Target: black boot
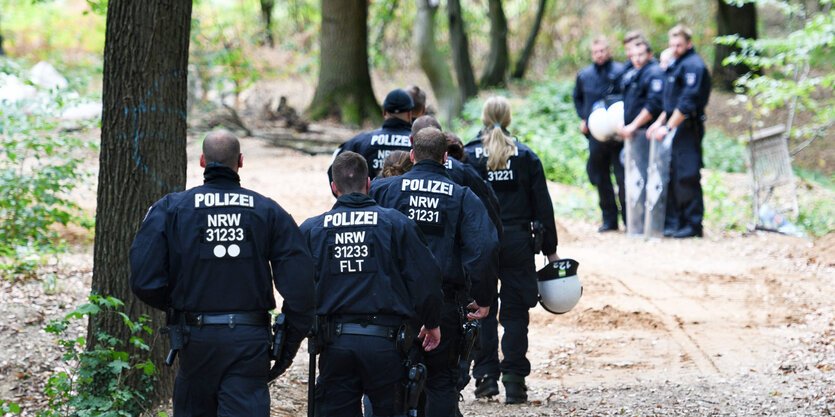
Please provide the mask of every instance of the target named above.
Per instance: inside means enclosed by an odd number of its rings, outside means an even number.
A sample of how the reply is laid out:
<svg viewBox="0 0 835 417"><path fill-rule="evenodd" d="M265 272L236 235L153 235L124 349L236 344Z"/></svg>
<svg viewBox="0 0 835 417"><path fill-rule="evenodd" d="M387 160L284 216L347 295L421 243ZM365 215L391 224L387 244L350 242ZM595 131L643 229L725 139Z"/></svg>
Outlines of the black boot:
<svg viewBox="0 0 835 417"><path fill-rule="evenodd" d="M677 231L673 236L675 238L679 238L702 237L703 235L702 228L699 226L686 225Z"/></svg>
<svg viewBox="0 0 835 417"><path fill-rule="evenodd" d="M491 397L499 394L499 390L496 378L490 377L484 377L486 378L477 379L474 393L476 398Z"/></svg>
<svg viewBox="0 0 835 417"><path fill-rule="evenodd" d="M505 389L506 393L506 404L521 404L527 402L527 388L525 384L521 382L504 382Z"/></svg>

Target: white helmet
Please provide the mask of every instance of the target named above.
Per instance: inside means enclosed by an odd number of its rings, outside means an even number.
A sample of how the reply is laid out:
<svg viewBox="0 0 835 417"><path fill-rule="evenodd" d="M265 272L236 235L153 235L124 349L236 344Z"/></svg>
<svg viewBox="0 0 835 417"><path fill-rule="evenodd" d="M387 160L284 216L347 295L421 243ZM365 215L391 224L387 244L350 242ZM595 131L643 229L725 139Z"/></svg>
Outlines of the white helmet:
<svg viewBox="0 0 835 417"><path fill-rule="evenodd" d="M599 141L603 142L608 140L617 132L610 122L608 114L604 103L601 101L594 104L592 113L588 116L588 128L592 136Z"/></svg>
<svg viewBox="0 0 835 417"><path fill-rule="evenodd" d="M550 263L537 272L537 276L539 292L539 301L545 310L555 314L562 314L571 310L578 302L581 297L583 289L577 276L577 269L579 264L576 260L565 258L567 259L560 259Z"/></svg>
<svg viewBox="0 0 835 417"><path fill-rule="evenodd" d="M607 112L608 119L613 129L617 130L620 126L624 125L624 105L623 101L617 101L608 107Z"/></svg>

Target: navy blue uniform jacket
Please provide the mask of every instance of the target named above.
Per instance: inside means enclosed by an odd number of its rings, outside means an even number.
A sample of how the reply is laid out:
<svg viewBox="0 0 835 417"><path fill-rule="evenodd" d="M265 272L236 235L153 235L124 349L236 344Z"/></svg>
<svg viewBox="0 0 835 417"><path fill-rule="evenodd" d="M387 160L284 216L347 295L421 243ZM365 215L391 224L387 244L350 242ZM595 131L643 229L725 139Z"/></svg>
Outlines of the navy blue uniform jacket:
<svg viewBox="0 0 835 417"><path fill-rule="evenodd" d="M641 110L645 109L652 115L652 119L643 126L647 126L653 122L662 111L664 72L655 60L651 60L638 70L633 69L626 73L623 78L624 112L624 120L626 124L630 123L640 114Z"/></svg>
<svg viewBox="0 0 835 417"><path fill-rule="evenodd" d="M445 166L439 162L424 160L417 162L410 171L400 176L376 179L372 182L370 195L383 206L396 209L417 223L429 242L429 246L439 263L443 274L443 286L464 289L470 286L470 294L480 306L489 306L496 293L496 283L495 273L492 269L492 256L497 252L498 240L496 231L483 204L469 188L458 185L449 178Z"/></svg>
<svg viewBox="0 0 835 417"><path fill-rule="evenodd" d="M396 210L381 207L369 196L357 193L340 196L332 210L307 220L299 227L306 238L316 266L316 303L317 315L350 314L388 314L417 319L429 329L439 326L442 300L440 269L421 232L413 222Z"/></svg>
<svg viewBox="0 0 835 417"><path fill-rule="evenodd" d="M663 95L663 108L669 118L676 108L688 118L701 118L704 114L704 109L708 102L710 93L710 75L701 57L691 48L669 66L666 71L666 80Z"/></svg>
<svg viewBox="0 0 835 417"><path fill-rule="evenodd" d="M384 121L381 128L370 132L361 133L343 144L335 151L333 157L346 150L355 152L363 156L368 163L368 173L370 178L375 178L383 167L383 162L391 151L396 150L410 151L412 147L410 139L411 131L411 123L395 118L391 118ZM331 167L328 171L329 179L332 180Z"/></svg>
<svg viewBox="0 0 835 417"><path fill-rule="evenodd" d="M448 157L445 164L449 176L455 183L470 188L482 202L486 208L491 221L496 228L500 241L502 234L502 229L499 202L496 195L490 186L486 183L475 169L470 165L459 161L451 157Z"/></svg>
<svg viewBox="0 0 835 417"><path fill-rule="evenodd" d="M228 312L267 311L276 307L273 291L274 284L284 299L281 310L298 332L291 332L301 340L312 324L314 301L313 263L303 237L291 216L272 200L240 186L239 176L230 168L211 162L204 172L204 185L181 192L168 194L150 208L130 249L131 288L140 300L158 309L172 308L187 312Z"/></svg>
<svg viewBox="0 0 835 417"><path fill-rule="evenodd" d="M583 120L587 120L593 108L594 103L605 98L609 95L618 92L619 88L619 80L624 71L624 63L615 62L610 59L601 65L591 64L583 68L578 74L573 92L573 99L577 115Z"/></svg>
<svg viewBox="0 0 835 417"><path fill-rule="evenodd" d="M530 222L537 220L545 227L542 252L547 255L556 252L557 236L552 203L547 186L542 165L536 154L527 146L515 140L516 151L508 160L505 170L489 170L486 166L488 155L479 138L468 143L465 147L468 156L468 160L493 188L499 198L502 221L506 232L511 225L529 229Z"/></svg>

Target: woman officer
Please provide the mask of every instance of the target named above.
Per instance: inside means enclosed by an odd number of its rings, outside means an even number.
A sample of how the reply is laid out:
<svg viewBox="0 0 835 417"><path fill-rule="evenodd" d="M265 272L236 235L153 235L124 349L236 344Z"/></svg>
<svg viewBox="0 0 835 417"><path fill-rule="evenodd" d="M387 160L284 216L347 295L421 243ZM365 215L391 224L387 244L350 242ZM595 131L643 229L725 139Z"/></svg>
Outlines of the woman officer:
<svg viewBox="0 0 835 417"><path fill-rule="evenodd" d="M478 138L464 146L469 161L492 187L498 197L504 234L501 244L499 277L501 286L499 294L491 306L489 315L482 320L481 349L474 360L473 375L476 379L475 397L487 397L499 394L497 380L501 374L505 388L507 404L524 403L527 399L525 377L530 374L531 366L526 356L528 344L529 309L537 305L538 293L534 255L539 249L552 261L557 260L557 236L551 199L548 192L541 162L532 150L512 138L507 131L511 118L510 104L505 97L493 96L484 103L482 114L483 127ZM502 305L497 319L505 329L501 342L503 358L500 364L498 357L498 338L496 314L500 298ZM537 224L542 244L541 248L534 248L532 224Z"/></svg>

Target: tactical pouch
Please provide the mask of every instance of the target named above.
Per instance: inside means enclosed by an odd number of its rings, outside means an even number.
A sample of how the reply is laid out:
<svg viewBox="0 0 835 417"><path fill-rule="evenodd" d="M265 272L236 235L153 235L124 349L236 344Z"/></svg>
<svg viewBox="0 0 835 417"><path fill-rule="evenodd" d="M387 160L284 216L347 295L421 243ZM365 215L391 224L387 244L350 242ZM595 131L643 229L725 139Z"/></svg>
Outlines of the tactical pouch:
<svg viewBox="0 0 835 417"><path fill-rule="evenodd" d="M334 323L328 317L322 316L317 317L318 326L317 339L317 344L320 348L324 348L325 346L333 343L334 331Z"/></svg>
<svg viewBox="0 0 835 417"><path fill-rule="evenodd" d="M175 359L178 353L188 342L188 329L180 318L176 311L172 309L168 309L166 316L167 327L161 329L160 332L169 336L170 349L165 361L167 366L172 366Z"/></svg>
<svg viewBox="0 0 835 417"><path fill-rule="evenodd" d="M463 333L460 342L460 360L468 361L479 337L480 330L481 326L478 320L473 321L469 321L463 324Z"/></svg>
<svg viewBox="0 0 835 417"><path fill-rule="evenodd" d="M414 330L410 324L407 322L400 326L395 337L396 347L402 358L408 358L416 337Z"/></svg>
<svg viewBox="0 0 835 417"><path fill-rule="evenodd" d="M421 363L412 364L408 369L408 380L405 388L405 404L407 408L407 415L411 417L417 417L419 399L424 387L427 375L427 371L425 365Z"/></svg>
<svg viewBox="0 0 835 417"><path fill-rule="evenodd" d="M272 328L272 334L273 336L270 351L270 357L272 360L276 360L281 357L282 350L286 342L286 317L284 313L276 315Z"/></svg>

